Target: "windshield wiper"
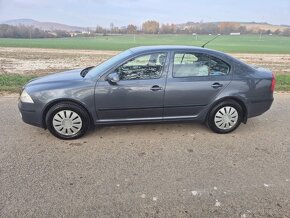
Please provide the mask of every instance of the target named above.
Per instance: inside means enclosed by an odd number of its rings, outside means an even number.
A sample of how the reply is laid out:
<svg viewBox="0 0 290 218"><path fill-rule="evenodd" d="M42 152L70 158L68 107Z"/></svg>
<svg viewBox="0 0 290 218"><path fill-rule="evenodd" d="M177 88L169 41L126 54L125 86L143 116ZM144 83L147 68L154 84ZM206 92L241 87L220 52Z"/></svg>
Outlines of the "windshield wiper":
<svg viewBox="0 0 290 218"><path fill-rule="evenodd" d="M80 72L80 75L83 77L87 76L85 75L95 66L91 66L89 67L88 67L84 69Z"/></svg>

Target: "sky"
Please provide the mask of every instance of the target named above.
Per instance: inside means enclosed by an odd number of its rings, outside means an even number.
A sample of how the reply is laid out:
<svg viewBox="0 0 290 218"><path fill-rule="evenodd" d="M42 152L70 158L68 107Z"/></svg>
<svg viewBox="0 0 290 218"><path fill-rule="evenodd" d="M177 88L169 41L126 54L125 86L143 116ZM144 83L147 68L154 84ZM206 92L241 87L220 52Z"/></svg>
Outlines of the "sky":
<svg viewBox="0 0 290 218"><path fill-rule="evenodd" d="M146 20L156 20L162 23L184 23L188 21L198 22L227 21L250 22L267 22L273 24L283 24L290 25L290 0L198 0L105 0L0 0L0 21L5 21L13 19L29 18L41 21L57 22L71 25L87 27L94 27L98 25L109 27L111 22L116 26L124 26L129 24L133 24L139 26Z"/></svg>

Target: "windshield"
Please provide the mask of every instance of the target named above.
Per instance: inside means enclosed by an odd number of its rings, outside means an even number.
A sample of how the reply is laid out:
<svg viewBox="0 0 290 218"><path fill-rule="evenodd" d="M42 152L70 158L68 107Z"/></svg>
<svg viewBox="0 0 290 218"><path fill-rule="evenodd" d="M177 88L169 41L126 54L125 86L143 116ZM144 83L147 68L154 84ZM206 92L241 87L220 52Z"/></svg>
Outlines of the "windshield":
<svg viewBox="0 0 290 218"><path fill-rule="evenodd" d="M127 50L123 52L122 52L115 56L107 60L91 69L88 73L88 75L92 76L96 76L101 73L106 71L117 64L125 58L131 54L132 54L132 51L128 50Z"/></svg>

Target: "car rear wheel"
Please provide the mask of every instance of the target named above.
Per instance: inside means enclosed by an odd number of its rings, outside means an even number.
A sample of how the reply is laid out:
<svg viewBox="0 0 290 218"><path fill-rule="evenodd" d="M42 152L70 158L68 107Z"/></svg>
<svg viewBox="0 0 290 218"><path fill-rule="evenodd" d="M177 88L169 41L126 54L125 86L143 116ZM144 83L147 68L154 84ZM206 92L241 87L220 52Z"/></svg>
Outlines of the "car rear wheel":
<svg viewBox="0 0 290 218"><path fill-rule="evenodd" d="M46 116L46 123L47 127L52 134L57 137L63 139L75 139L79 138L84 135L87 131L90 125L90 119L88 113L80 106L74 103L66 102L62 103L59 103L50 108Z"/></svg>
<svg viewBox="0 0 290 218"><path fill-rule="evenodd" d="M208 125L214 132L223 134L231 132L235 130L240 124L242 120L243 116L243 110L239 103L235 101L231 100L227 100L213 107L209 114L207 122Z"/></svg>

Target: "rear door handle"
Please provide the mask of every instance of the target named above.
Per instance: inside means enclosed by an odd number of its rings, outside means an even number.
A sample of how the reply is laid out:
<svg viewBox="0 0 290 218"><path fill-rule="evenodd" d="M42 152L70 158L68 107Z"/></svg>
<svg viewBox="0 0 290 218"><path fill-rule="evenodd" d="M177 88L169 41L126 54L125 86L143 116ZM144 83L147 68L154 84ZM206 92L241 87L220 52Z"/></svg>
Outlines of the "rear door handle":
<svg viewBox="0 0 290 218"><path fill-rule="evenodd" d="M158 86L159 85L155 85L151 87L151 91L157 91L162 90L162 87Z"/></svg>
<svg viewBox="0 0 290 218"><path fill-rule="evenodd" d="M213 83L212 86L214 88L219 88L223 86L223 84L217 83Z"/></svg>

